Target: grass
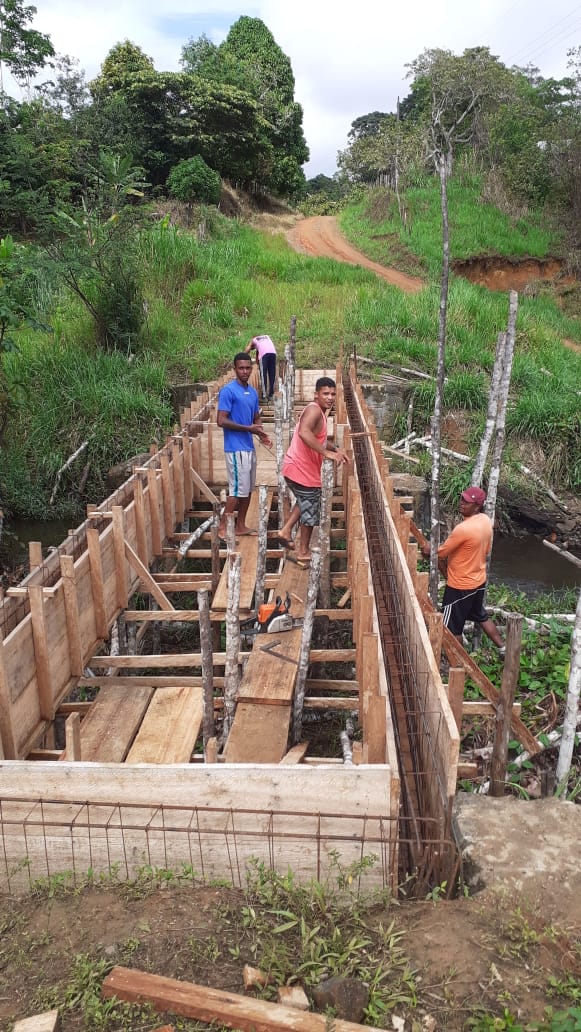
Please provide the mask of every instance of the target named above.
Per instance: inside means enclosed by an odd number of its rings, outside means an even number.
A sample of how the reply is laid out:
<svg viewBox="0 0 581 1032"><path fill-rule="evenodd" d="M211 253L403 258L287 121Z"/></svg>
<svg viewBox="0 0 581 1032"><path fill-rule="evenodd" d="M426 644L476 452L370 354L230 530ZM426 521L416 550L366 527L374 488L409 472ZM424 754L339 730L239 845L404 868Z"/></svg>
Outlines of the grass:
<svg viewBox="0 0 581 1032"><path fill-rule="evenodd" d="M15 517L75 517L85 501L100 499L107 493L105 474L109 466L147 448L152 439L162 440L176 419L170 400L171 385L211 379L226 369L234 356L256 332L269 332L281 348L287 340L291 315L297 315L297 357L299 366L334 366L341 348L434 375L437 352L440 238L438 188L425 186L409 193L414 213L412 237L397 236L400 260L404 243L426 277L426 287L414 296L378 281L372 272L323 258L314 259L291 252L282 234L264 234L211 212L208 216L209 237L203 242L161 218L142 230L139 243L146 314L145 324L130 356L100 353L95 344L92 323L78 303L39 278L37 285L37 315L52 332L20 331L19 350L2 357L14 400L0 458L0 492L4 509ZM544 446L546 468L538 471L558 487L575 489L581 480L581 439L578 410L581 356L563 348L562 338L580 339L579 321L563 314L552 299L543 294L520 298L512 394L507 426L509 439L536 439ZM476 439L483 422L496 336L506 326L507 299L452 275L448 311L446 412L461 409L472 414L471 440ZM536 220L514 223L488 204L480 204L478 179L450 184L452 252L457 257L492 248L509 253L545 254L552 240ZM389 261L384 238L399 234L393 214L371 197L343 211L343 228L368 254ZM54 507L46 511L57 469L86 438L90 441L81 463L66 471ZM415 387L415 429L423 429L432 407L433 389L429 384ZM87 462L90 468L84 497L78 496L77 485Z"/></svg>

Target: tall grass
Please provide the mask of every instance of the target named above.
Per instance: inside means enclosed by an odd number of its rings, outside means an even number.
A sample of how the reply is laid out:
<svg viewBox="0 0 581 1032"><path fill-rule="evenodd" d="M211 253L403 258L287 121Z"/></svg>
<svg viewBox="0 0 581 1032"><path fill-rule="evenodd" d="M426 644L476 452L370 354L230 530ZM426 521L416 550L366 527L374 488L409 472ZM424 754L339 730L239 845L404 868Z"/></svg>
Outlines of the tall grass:
<svg viewBox="0 0 581 1032"><path fill-rule="evenodd" d="M44 515L57 468L85 438L90 442L82 462L91 462L88 493L82 500L74 493L80 470L75 466L66 476L54 516L104 496L106 467L146 447L152 437L163 438L175 419L170 403L170 385L210 379L229 367L233 357L257 332L268 332L282 349L288 337L290 317L297 315L297 359L300 366L334 366L342 344L346 355L352 350L433 375L436 366L439 293L438 277L425 273L426 285L417 295L407 295L379 280L370 271L325 259L312 259L292 252L282 235L265 234L215 215L211 221L212 235L205 241L162 220L143 230L140 240L142 282L146 300L146 321L132 356L105 355L95 346L92 324L80 304L39 280L37 302L40 320L51 324L52 334L21 331L18 351L3 357L9 381L19 393L20 403L9 425L0 457L0 494L4 508L18 516ZM561 337L579 338L578 322L563 315L549 298L541 296L520 299L509 425L510 435L536 436L552 459L548 465L563 484L572 485L579 476L581 449L574 413L581 376L581 357L562 348ZM471 411L476 429L482 423L497 333L506 327L508 299L452 276L449 299L445 408ZM424 186L417 193L417 211L426 213L424 268L436 267L426 240L430 231L434 256L440 241L434 200ZM433 404L433 386L416 387L416 425L424 425ZM473 189L461 205L462 219L454 215L452 234L475 202ZM352 208L345 216L357 228L361 208ZM452 192L452 208L462 197Z"/></svg>

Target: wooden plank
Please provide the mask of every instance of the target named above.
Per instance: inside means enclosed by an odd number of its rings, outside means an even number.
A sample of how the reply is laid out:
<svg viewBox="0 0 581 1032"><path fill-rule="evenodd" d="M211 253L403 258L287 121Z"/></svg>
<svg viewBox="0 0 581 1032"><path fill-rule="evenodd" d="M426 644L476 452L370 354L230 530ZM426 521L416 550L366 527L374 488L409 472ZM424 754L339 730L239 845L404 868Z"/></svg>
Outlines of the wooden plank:
<svg viewBox="0 0 581 1032"><path fill-rule="evenodd" d="M13 1027L13 1032L60 1032L61 1024L58 1008L17 1021Z"/></svg>
<svg viewBox="0 0 581 1032"><path fill-rule="evenodd" d="M92 595L95 617L96 632L99 638L103 640L107 638L109 633L106 610L100 536L97 528L88 527L86 533L87 545L89 556L89 563Z"/></svg>
<svg viewBox="0 0 581 1032"><path fill-rule="evenodd" d="M172 608L171 610L126 610L124 614L126 622L199 622L199 614L198 610L176 610Z"/></svg>
<svg viewBox="0 0 581 1032"><path fill-rule="evenodd" d="M65 723L65 739L66 743L65 754L67 760L78 761L82 759L80 735L80 717L78 711L69 715Z"/></svg>
<svg viewBox="0 0 581 1032"><path fill-rule="evenodd" d="M193 482L199 490L212 504L219 503L219 498L215 495L192 465L190 468L190 474Z"/></svg>
<svg viewBox="0 0 581 1032"><path fill-rule="evenodd" d="M180 441L174 439L172 446L173 482L175 505L175 523L182 523L184 519L185 504L184 497L184 458L182 449L180 445Z"/></svg>
<svg viewBox="0 0 581 1032"><path fill-rule="evenodd" d="M147 567L149 558L147 544L145 506L144 487L140 475L136 474L134 478L134 494L137 553L143 565Z"/></svg>
<svg viewBox="0 0 581 1032"><path fill-rule="evenodd" d="M79 687L100 687L111 684L127 688L138 687L143 684L152 687L169 687L173 686L196 687L202 685L202 676L175 676L145 675L114 676L109 675L80 678L78 682ZM214 686L223 687L223 678L214 678Z"/></svg>
<svg viewBox="0 0 581 1032"><path fill-rule="evenodd" d="M465 682L465 672L463 668L456 668L452 667L449 671L448 696L450 704L456 723L459 732L461 732L462 725L463 705L463 701Z"/></svg>
<svg viewBox="0 0 581 1032"><path fill-rule="evenodd" d="M248 611L252 609L255 586L258 555L258 535L241 536L236 547L241 557L240 610ZM216 618L219 613L226 613L228 594L228 569L225 563L212 603L212 618ZM258 492L253 490L247 516L247 526L256 527L258 523ZM267 497L267 521L270 512L273 496L273 491L269 489Z"/></svg>
<svg viewBox="0 0 581 1032"><path fill-rule="evenodd" d="M144 686L135 686L131 691L117 686L110 685L101 688L91 710L84 719L81 726L81 753L84 761L97 761L101 763L120 763L124 760L142 720L153 692L152 688Z"/></svg>
<svg viewBox="0 0 581 1032"><path fill-rule="evenodd" d="M239 701L237 707L234 720L224 751L224 762L231 764L246 764L279 763L287 750L291 713L290 705L273 705L266 702L261 704Z"/></svg>
<svg viewBox="0 0 581 1032"><path fill-rule="evenodd" d="M14 716L12 705L10 687L5 668L4 655L4 644L1 629L0 632L0 750L2 754L2 758L17 759L18 755L17 742L13 720Z"/></svg>
<svg viewBox="0 0 581 1032"><path fill-rule="evenodd" d="M151 467L146 467L146 471L148 482L148 492L153 554L157 557L162 556L163 537L161 529L160 506L160 486L156 469Z"/></svg>
<svg viewBox="0 0 581 1032"><path fill-rule="evenodd" d="M76 583L75 566L72 556L60 555L60 568L62 578L67 630L71 674L75 676L81 676L83 669L83 662L79 615L79 603Z"/></svg>
<svg viewBox="0 0 581 1032"><path fill-rule="evenodd" d="M156 600L162 611L170 611L174 608L169 600L156 582L154 578L149 572L129 543L125 539L124 544L125 556L138 575L141 583L145 590L149 592Z"/></svg>
<svg viewBox="0 0 581 1032"><path fill-rule="evenodd" d="M162 496L163 508L163 537L166 538L175 530L175 502L173 488L173 478L171 473L169 456L166 449L162 449L159 454L161 473Z"/></svg>
<svg viewBox="0 0 581 1032"><path fill-rule="evenodd" d="M484 716L494 717L496 713L496 708L494 704L486 700L464 700L462 706L463 715L467 717ZM517 717L521 715L522 707L521 703L513 703L513 714Z"/></svg>
<svg viewBox="0 0 581 1032"><path fill-rule="evenodd" d="M304 701L304 708L314 710L331 710L357 712L359 708L359 700L355 695L350 698L340 698L332 696L326 697L309 697L307 696Z"/></svg>
<svg viewBox="0 0 581 1032"><path fill-rule="evenodd" d="M126 763L189 763L199 733L203 714L202 695L202 688L168 687L155 690L140 728L126 758Z"/></svg>
<svg viewBox="0 0 581 1032"><path fill-rule="evenodd" d="M46 624L44 608L44 597L42 585L31 585L28 588L33 635L40 717L45 720L51 720L54 715L54 705Z"/></svg>
<svg viewBox="0 0 581 1032"><path fill-rule="evenodd" d="M285 754L281 760L281 764L293 764L300 763L304 757L309 747L309 741L301 742L294 746Z"/></svg>
<svg viewBox="0 0 581 1032"><path fill-rule="evenodd" d="M344 692L357 694L359 691L359 682L356 680L332 679L323 679L307 678L306 683L306 691L317 692L325 690L337 692Z"/></svg>
<svg viewBox="0 0 581 1032"><path fill-rule="evenodd" d="M133 1002L148 1002L159 1012L169 1012L213 1024L217 1023L247 1032L276 1032L281 1029L293 1032L328 1032L329 1022L327 1016L303 1011L290 1007L220 990L121 967L115 967L104 980L102 991L103 996ZM363 1032L363 1026L333 1017L332 1024L333 1032Z"/></svg>
<svg viewBox="0 0 581 1032"><path fill-rule="evenodd" d="M127 607L129 595L129 588L125 556L125 537L124 510L122 506L114 505L112 509L113 517L113 541L115 564L116 588L116 602L118 608L123 609Z"/></svg>

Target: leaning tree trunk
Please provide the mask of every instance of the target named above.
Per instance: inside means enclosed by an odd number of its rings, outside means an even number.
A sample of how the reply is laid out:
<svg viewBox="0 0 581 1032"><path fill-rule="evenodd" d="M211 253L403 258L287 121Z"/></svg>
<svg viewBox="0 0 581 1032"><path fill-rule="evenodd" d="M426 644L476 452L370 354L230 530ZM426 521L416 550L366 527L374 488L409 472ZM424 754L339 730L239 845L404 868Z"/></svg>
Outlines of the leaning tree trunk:
<svg viewBox="0 0 581 1032"><path fill-rule="evenodd" d="M447 307L449 278L449 235L447 185L447 162L444 154L440 153L437 158L437 162L440 179L441 210L442 222L442 262L438 338L438 353L436 377L436 391L431 430L432 442L431 510L430 563L429 590L433 605L437 607L438 595L438 561L440 506L441 426L445 370L445 354Z"/></svg>
<svg viewBox="0 0 581 1032"><path fill-rule="evenodd" d="M563 733L556 771L557 789L564 793L570 769L575 739L579 708L579 700L581 688L581 592L580 590L576 611L575 622L572 633L571 646L570 672L564 721L563 726Z"/></svg>

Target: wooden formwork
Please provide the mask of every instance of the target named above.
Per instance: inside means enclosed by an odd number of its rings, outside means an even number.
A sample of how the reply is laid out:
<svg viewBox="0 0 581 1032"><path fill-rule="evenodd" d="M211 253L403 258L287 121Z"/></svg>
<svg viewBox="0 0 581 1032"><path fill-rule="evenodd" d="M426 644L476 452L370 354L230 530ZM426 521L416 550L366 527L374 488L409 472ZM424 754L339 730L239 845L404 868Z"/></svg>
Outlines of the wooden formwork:
<svg viewBox="0 0 581 1032"><path fill-rule="evenodd" d="M213 384L181 414L181 427L115 494L90 512L86 521L0 603L0 733L2 750L0 808L0 882L13 889L35 878L70 868L78 876L119 864L129 877L142 865L168 866L186 864L207 875L224 875L239 884L251 856L285 869L290 865L303 877L324 877L337 851L345 864L374 853L379 863L365 875L370 883L395 886L400 783L371 572L355 476L337 477L336 498L343 504L348 569L332 574L332 584L351 587L355 676L360 695L344 702L358 713L363 734L351 767L329 757L309 764L300 749L281 756L281 763L204 763L198 754L184 762L200 723L201 654L106 656L102 650L118 617L139 620L134 593L154 599L159 619L193 621L197 610L174 610L175 592L211 590L216 574L161 571L163 560L174 554L190 511L200 513L215 500L226 481L221 432L214 419L220 382ZM296 370L296 400L310 401L317 377L328 374L338 379L338 403L332 432L339 443L350 444L338 370ZM420 643L427 692L440 680L423 651L427 638L418 604L411 597L406 609L410 635ZM413 583L391 514L394 541L389 546L401 568L401 589L413 596ZM155 726L173 714L191 734L168 735L156 753ZM53 729L57 713L75 715L65 750L55 750ZM274 454L260 448L259 481L275 489L278 482ZM101 705L65 702L78 685L100 686ZM224 653L214 652L214 688L223 686ZM440 684L438 699L447 725L449 708ZM258 703L246 687L239 707ZM265 585L275 589L281 576L269 573ZM149 612L140 625L140 636L155 616ZM164 758L162 762L141 762L151 755ZM86 667L104 672L88 678Z"/></svg>

